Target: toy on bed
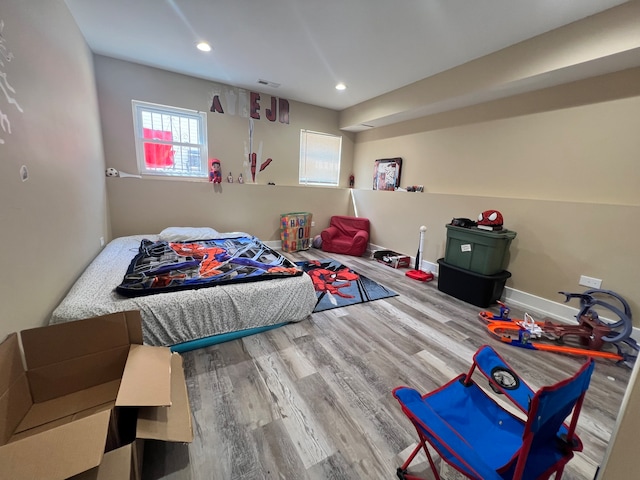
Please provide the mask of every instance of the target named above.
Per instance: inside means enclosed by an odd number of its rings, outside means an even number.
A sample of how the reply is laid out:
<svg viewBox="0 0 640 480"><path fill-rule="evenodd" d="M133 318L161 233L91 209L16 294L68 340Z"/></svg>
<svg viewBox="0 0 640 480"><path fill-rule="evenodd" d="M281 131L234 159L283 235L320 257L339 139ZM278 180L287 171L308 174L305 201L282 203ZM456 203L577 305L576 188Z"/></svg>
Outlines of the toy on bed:
<svg viewBox="0 0 640 480"><path fill-rule="evenodd" d="M49 323L59 323L130 310L140 310L143 320L144 344L170 346L175 351L183 351L235 338L276 326L305 319L314 310L317 300L312 281L308 275L280 276L269 280L249 283L230 283L207 288L201 288L133 297L124 297L116 291L144 240L155 242L178 242L236 238L250 235L238 232L221 233L209 228L172 227L162 231L159 235L138 235L117 238L108 243L82 274L53 313Z"/></svg>

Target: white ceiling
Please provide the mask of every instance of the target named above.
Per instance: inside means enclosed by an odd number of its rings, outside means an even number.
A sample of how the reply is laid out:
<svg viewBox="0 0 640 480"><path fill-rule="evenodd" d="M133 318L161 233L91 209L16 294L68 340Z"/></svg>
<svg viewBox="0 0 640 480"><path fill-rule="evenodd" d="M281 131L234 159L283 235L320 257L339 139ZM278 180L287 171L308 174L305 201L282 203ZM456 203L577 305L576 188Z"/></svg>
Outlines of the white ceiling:
<svg viewBox="0 0 640 480"><path fill-rule="evenodd" d="M289 99L338 110L346 108L572 22L621 4L625 0L133 0L65 0L91 50L96 53ZM194 47L201 40L208 41L214 49L206 54ZM258 84L259 79L280 84L277 88ZM340 93L334 87L337 82L343 82L349 87Z"/></svg>

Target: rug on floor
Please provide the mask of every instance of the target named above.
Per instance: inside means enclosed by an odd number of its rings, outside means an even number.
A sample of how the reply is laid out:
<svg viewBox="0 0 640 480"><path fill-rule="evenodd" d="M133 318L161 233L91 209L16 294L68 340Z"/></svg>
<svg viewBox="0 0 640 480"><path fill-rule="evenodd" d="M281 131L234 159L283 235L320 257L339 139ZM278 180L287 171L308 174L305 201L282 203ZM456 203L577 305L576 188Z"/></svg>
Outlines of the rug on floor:
<svg viewBox="0 0 640 480"><path fill-rule="evenodd" d="M312 278L318 300L314 312L322 311L399 295L390 289L356 272L350 268L332 259L295 262Z"/></svg>

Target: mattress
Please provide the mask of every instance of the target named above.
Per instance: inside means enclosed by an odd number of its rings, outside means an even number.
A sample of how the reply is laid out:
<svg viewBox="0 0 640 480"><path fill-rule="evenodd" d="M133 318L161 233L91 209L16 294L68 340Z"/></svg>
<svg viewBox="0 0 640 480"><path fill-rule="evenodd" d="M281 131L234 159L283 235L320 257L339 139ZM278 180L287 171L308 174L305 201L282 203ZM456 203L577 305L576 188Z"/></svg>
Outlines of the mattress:
<svg viewBox="0 0 640 480"><path fill-rule="evenodd" d="M256 282L224 285L193 290L171 292L131 298L122 297L115 290L122 280L143 239L158 240L158 235L138 235L117 238L111 241L89 265L51 315L50 324L60 323L129 310L139 310L142 316L144 341L147 345L169 346L218 335L302 320L312 312L317 301L312 281L308 275L273 279Z"/></svg>

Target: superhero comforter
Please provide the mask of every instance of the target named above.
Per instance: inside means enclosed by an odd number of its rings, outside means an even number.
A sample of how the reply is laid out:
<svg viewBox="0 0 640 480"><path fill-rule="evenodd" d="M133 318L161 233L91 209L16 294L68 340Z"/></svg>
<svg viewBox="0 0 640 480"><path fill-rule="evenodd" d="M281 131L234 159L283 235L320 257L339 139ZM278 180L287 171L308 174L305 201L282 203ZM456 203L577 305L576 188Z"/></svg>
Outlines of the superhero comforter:
<svg viewBox="0 0 640 480"><path fill-rule="evenodd" d="M234 283L249 282L283 277L300 276L303 272L284 256L269 247L253 236L181 242L155 241L142 239L138 253L131 262L121 284L116 287L116 291L122 295L131 297L189 289L194 289Z"/></svg>

